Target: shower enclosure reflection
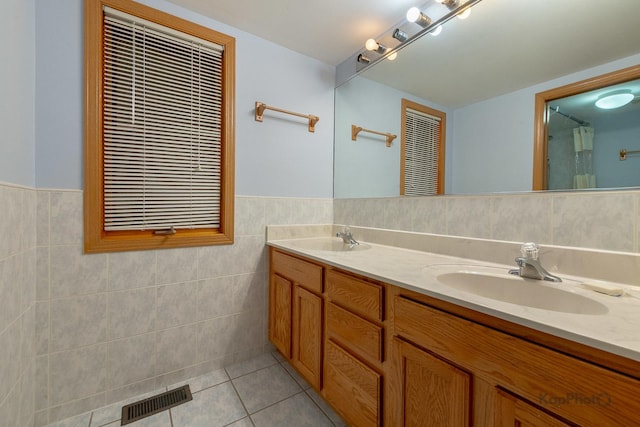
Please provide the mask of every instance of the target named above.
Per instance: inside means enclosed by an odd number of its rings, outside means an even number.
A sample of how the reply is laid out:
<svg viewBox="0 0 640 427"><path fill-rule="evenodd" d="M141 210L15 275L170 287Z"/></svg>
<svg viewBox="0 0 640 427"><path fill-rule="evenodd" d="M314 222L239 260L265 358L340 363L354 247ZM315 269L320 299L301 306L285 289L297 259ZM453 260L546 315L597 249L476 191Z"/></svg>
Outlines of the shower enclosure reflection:
<svg viewBox="0 0 640 427"><path fill-rule="evenodd" d="M546 189L553 190L630 187L640 187L640 168L637 163L640 159L634 152L640 149L640 79L635 79L573 95L555 99L551 99L546 102L547 125L546 134ZM596 101L611 93L628 93L627 103L614 108L604 109L596 106ZM632 154L625 156L620 155L621 150Z"/></svg>

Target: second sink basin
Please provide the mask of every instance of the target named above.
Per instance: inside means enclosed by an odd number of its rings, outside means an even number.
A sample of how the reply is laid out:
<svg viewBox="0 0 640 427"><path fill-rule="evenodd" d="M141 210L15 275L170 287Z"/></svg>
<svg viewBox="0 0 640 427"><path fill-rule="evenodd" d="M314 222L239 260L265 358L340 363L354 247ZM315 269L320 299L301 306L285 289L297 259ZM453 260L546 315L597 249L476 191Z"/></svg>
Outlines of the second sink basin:
<svg viewBox="0 0 640 427"><path fill-rule="evenodd" d="M336 252L350 252L366 250L371 248L371 246L364 243L352 246L344 243L340 238L311 238L291 242L291 245L301 249L312 250Z"/></svg>
<svg viewBox="0 0 640 427"><path fill-rule="evenodd" d="M548 282L530 279L525 279L518 276L508 274L507 269L501 269L496 267L455 265L438 265L425 268L422 273L435 279L446 286L483 297L518 305L560 312L579 314L596 315L606 314L609 310L604 304L592 299L571 291L571 283L575 284L579 282L565 280L565 282L552 284ZM564 285L568 289L561 289Z"/></svg>

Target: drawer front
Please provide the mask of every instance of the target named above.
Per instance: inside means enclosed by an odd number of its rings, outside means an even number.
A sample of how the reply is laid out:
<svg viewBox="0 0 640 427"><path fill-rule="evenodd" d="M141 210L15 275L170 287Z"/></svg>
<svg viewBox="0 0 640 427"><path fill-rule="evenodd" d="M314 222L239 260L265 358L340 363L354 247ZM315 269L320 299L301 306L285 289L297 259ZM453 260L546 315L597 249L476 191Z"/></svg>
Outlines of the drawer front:
<svg viewBox="0 0 640 427"><path fill-rule="evenodd" d="M327 270L326 282L327 292L331 300L333 300L352 311L376 321L383 321L383 300L384 290L383 286L367 282L334 270Z"/></svg>
<svg viewBox="0 0 640 427"><path fill-rule="evenodd" d="M382 379L380 375L355 358L331 341L327 341L325 360L325 397L347 420L352 425L365 427L381 425L380 411L381 407L381 393Z"/></svg>
<svg viewBox="0 0 640 427"><path fill-rule="evenodd" d="M327 306L326 322L328 337L334 337L343 345L347 346L358 353L378 362L382 362L383 353L382 349L383 337L383 331L382 327L376 325L330 302Z"/></svg>
<svg viewBox="0 0 640 427"><path fill-rule="evenodd" d="M322 293L323 287L323 271L322 267L285 254L274 250L271 253L272 256L271 261L272 271L316 293Z"/></svg>

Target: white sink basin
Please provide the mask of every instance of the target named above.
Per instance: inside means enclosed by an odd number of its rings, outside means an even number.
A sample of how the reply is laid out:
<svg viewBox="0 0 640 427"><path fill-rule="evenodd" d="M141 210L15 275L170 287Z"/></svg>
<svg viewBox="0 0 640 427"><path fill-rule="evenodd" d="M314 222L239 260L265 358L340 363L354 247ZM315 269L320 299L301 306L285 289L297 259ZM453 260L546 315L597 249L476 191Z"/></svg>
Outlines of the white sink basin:
<svg viewBox="0 0 640 427"><path fill-rule="evenodd" d="M608 308L604 304L574 292L571 286L579 283L564 279L563 283L554 283L530 279L524 279L518 276L509 274L507 269L484 266L452 265L441 265L424 268L423 273L435 279L442 284L455 289L483 297L518 305L559 312L592 315L602 315L608 313Z"/></svg>
<svg viewBox="0 0 640 427"><path fill-rule="evenodd" d="M353 246L346 244L339 238L314 238L310 239L305 239L291 242L291 245L301 249L334 252L351 252L367 250L371 248L370 245L363 243Z"/></svg>

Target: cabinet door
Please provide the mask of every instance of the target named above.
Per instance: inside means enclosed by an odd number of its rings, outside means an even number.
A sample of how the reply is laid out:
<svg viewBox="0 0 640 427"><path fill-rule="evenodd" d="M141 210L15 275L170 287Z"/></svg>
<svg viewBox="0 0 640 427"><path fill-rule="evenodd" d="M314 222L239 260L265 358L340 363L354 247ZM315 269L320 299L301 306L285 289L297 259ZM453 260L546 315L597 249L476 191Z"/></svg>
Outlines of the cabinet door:
<svg viewBox="0 0 640 427"><path fill-rule="evenodd" d="M496 427L569 427L570 425L560 420L530 404L505 391L498 389L496 396L497 401L496 416Z"/></svg>
<svg viewBox="0 0 640 427"><path fill-rule="evenodd" d="M322 356L322 312L323 306L322 297L316 295L299 286L295 286L293 293L294 297L293 318L293 348L292 363L306 380L317 389L320 389Z"/></svg>
<svg viewBox="0 0 640 427"><path fill-rule="evenodd" d="M287 358L291 359L292 339L292 327L291 323L292 317L292 299L293 283L286 279L276 274L271 274L270 278L269 333L269 338L276 348Z"/></svg>
<svg viewBox="0 0 640 427"><path fill-rule="evenodd" d="M470 425L471 379L468 373L406 342L394 338L394 356L397 369L396 375L401 394L398 415L401 419L398 424L402 426L429 427L461 427Z"/></svg>

